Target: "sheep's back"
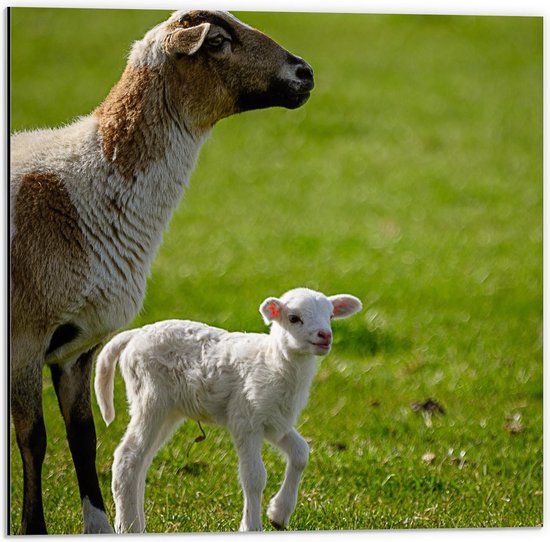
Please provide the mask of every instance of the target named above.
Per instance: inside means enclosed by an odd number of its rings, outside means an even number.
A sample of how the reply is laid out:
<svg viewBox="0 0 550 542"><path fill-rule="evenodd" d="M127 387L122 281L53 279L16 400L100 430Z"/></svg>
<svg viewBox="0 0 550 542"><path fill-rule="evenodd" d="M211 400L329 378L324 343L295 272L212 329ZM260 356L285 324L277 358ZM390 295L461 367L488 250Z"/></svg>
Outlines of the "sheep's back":
<svg viewBox="0 0 550 542"><path fill-rule="evenodd" d="M140 396L135 404L146 404L151 401L164 402L167 408L180 410L182 416L203 421L216 421L205 405L204 397L207 393L211 381L216 378L217 370L208 353L212 346L229 332L196 322L181 320L167 320L144 326L132 339L120 359L121 372L127 385L128 398L131 404L134 396Z"/></svg>

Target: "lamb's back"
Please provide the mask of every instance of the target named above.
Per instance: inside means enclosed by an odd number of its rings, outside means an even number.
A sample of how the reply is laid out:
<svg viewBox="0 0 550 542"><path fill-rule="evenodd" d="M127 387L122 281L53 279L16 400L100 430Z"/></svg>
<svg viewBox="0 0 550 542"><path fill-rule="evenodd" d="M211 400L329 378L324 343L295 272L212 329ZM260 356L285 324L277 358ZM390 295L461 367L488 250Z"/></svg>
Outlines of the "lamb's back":
<svg viewBox="0 0 550 542"><path fill-rule="evenodd" d="M204 324L186 320L166 320L143 327L130 342L121 361L121 369L125 377L135 381L136 388L146 381L154 383L153 387L158 395L169 396L186 417L227 425L229 409L242 411L254 402L250 394L250 385L263 379L268 385L270 371L266 363L266 353L268 349L268 336L263 334L231 332Z"/></svg>

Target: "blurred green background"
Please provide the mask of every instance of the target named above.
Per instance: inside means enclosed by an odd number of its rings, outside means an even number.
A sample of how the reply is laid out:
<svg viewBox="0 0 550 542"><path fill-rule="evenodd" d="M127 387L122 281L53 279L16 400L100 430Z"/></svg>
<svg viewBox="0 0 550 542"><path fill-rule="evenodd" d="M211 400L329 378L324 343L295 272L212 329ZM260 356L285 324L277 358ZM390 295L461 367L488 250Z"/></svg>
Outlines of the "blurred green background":
<svg viewBox="0 0 550 542"><path fill-rule="evenodd" d="M349 292L364 300L364 312L336 325L333 352L322 361L298 429L310 442L311 452L291 530L530 526L542 525L542 18L254 13L235 13L313 64L317 85L308 104L295 111L276 109L247 113L219 122L202 152L190 186L167 231L150 279L144 309L133 326L168 318L190 318L236 330L264 331L257 308L264 298L298 285L333 293ZM98 106L122 72L131 42L169 15L167 11L11 9L11 131L64 124ZM147 530L152 532L237 530L242 503L231 439L219 428L207 427L207 440L187 451L199 429L189 421L158 454L149 473L146 494ZM44 403L49 444L44 471L46 519L51 533L81 533L78 489L53 389L46 370ZM117 419L107 430L97 410L98 466L109 515L114 516L110 487L111 457L127 423L123 382L117 376ZM21 512L21 461L12 438L11 529L17 531ZM283 460L267 445L264 452L268 476L265 504L276 491L284 469ZM432 399L442 406L445 414L422 415L411 406Z"/></svg>

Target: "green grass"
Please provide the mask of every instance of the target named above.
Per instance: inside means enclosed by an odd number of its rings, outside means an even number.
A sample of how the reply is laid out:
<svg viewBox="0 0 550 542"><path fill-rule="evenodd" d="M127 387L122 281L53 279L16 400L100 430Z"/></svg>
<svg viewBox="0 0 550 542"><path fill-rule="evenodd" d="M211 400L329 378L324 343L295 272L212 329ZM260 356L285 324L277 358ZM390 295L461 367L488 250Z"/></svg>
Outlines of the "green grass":
<svg viewBox="0 0 550 542"><path fill-rule="evenodd" d="M530 526L542 525L542 18L531 18L243 13L239 15L309 61L315 69L317 86L308 105L296 111L277 109L247 113L220 122L204 148L187 194L174 216L152 270L145 307L133 326L167 318L190 318L236 330L264 330L257 308L263 299L302 284L331 294L348 291L364 300L364 313L336 324L334 351L322 361L298 430L310 440L312 452L291 530ZM63 123L94 109L122 71L129 43L166 16L166 12L15 9L12 13L12 130ZM242 501L231 442L222 429L207 427L207 440L185 453L199 430L191 421L160 451L149 473L145 500L149 532L236 530ZM53 390L46 373L44 404L49 443L44 470L45 515L51 533L81 532L78 490ZM114 514L109 482L112 454L127 424L123 383L117 376L115 423L106 429L97 410L98 466L109 513ZM12 443L11 528L17 530L21 511L21 465L14 439ZM275 492L284 468L281 458L266 445L267 499ZM429 428L410 404L432 397L446 410ZM507 431L512 416L520 421L519 433ZM426 451L436 455L431 464L421 460Z"/></svg>

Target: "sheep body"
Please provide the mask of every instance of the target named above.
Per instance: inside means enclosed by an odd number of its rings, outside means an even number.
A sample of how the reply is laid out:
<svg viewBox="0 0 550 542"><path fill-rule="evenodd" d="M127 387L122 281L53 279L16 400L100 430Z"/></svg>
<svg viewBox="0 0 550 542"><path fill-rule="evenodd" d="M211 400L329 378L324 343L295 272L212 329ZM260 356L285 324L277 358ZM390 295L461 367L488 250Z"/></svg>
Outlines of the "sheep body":
<svg viewBox="0 0 550 542"><path fill-rule="evenodd" d="M72 253L78 254L84 251L82 267L87 270L75 293L67 293L66 284L59 284L59 298L55 300L52 292L42 297L48 304L40 313L54 313L58 322L70 321L80 331L76 339L50 352L44 360L49 364L72 363L77 356L100 342L106 335L130 322L138 313L142 305L151 265L162 239L162 233L174 209L174 203L180 200L187 185L201 146L208 133L197 139L176 130L170 138L170 148L166 153L166 160L152 164L145 171L136 173L136 181L129 187L103 158L96 117L91 115L61 129L16 134L11 142L15 151L11 165L12 177L11 192L15 202L27 174L38 171L40 167L56 172L56 177L63 179L63 186L75 211L84 246L78 246ZM55 280L53 275L43 286L50 289Z"/></svg>
<svg viewBox="0 0 550 542"><path fill-rule="evenodd" d="M330 300L321 294L305 289L294 289L278 300L271 298L262 304L262 315L273 324L270 334L230 332L192 321L168 320L125 332L111 340L98 357L95 386L99 407L107 424L114 419L113 394L114 367L118 360L126 387L131 420L124 438L115 453L112 486L116 508L115 529L119 532L144 531L143 495L146 472L157 449L185 418L224 425L232 435L239 457L239 468L245 499L241 530L261 530L260 507L265 474L261 459L261 441L266 438L287 454L289 461L281 492L269 503L268 516L274 525L285 527L295 506L300 476L307 462L308 448L304 440L293 428L306 402L316 367L316 356L327 354L331 344L330 316L346 317L360 309L361 303L352 296L334 296ZM270 303L279 303L278 314L267 308ZM337 300L347 305L336 309ZM301 320L289 324L287 318Z"/></svg>
<svg viewBox="0 0 550 542"><path fill-rule="evenodd" d="M278 439L294 425L299 412L307 400L307 392L316 368L315 357L308 356L298 364L288 364L267 334L230 332L196 322L181 320L168 320L145 326L124 336L124 341L128 341L119 358L120 370L127 387L128 401L132 417L150 397L158 398L166 412L180 410L182 417L232 427L243 422L242 414L245 410L249 417L246 423L251 427L263 427L271 437ZM103 402L101 391L96 391L101 412L114 413L111 401ZM98 376L107 368L108 362L101 353L97 365ZM109 424L113 418L104 415L105 421Z"/></svg>
<svg viewBox="0 0 550 542"><path fill-rule="evenodd" d="M46 434L41 402L43 365L48 364L63 417L79 485L85 532L110 532L95 467L96 438L90 401L90 377L93 357L98 347L112 333L130 322L142 306L147 278L163 232L186 187L200 149L215 123L238 112L274 106L297 108L307 101L314 82L311 67L263 34L224 12L177 11L133 45L125 70L102 104L91 113L64 127L14 134L10 140L11 346L10 396L12 417L23 464L22 534L46 533L41 490L41 471L46 451Z"/></svg>
<svg viewBox="0 0 550 542"><path fill-rule="evenodd" d="M42 297L49 305L44 311L53 312L58 322L71 322L80 332L76 339L50 352L45 359L47 364L73 363L80 353L94 346L110 333L131 321L138 313L143 303L147 280L154 257L162 240L162 234L177 202L181 199L206 134L198 140L178 131L170 138L171 148L167 155L171 160L151 164L146 171L137 173L135 183L128 187L101 157L101 144L97 129L97 122L92 115L58 130L53 145L49 130L14 135L12 144L17 153L12 158L12 197L16 200L26 172L39 171L39 164L57 172L55 176L63 180L63 186L75 211L86 250L84 267L86 271L78 285L77 295L66 295L66 284L61 284L58 306L52 305L52 295ZM28 160L28 153L20 149L27 146L35 148L33 160ZM85 157L75 161L74 156Z"/></svg>

